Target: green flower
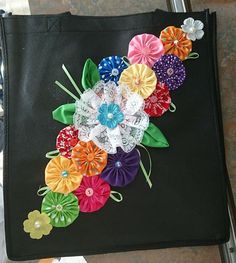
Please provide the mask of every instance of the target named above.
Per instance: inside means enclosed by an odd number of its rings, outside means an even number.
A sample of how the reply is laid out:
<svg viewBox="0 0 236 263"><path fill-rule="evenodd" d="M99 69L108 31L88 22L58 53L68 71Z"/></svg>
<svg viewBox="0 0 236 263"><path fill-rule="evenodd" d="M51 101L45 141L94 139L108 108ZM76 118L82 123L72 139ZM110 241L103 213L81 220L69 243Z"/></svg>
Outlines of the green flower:
<svg viewBox="0 0 236 263"><path fill-rule="evenodd" d="M70 193L66 195L60 193L50 192L44 197L42 204L41 211L49 216L51 220L51 224L55 227L65 227L73 223L76 218L78 217L79 213L79 209L78 200L76 196L74 194Z"/></svg>

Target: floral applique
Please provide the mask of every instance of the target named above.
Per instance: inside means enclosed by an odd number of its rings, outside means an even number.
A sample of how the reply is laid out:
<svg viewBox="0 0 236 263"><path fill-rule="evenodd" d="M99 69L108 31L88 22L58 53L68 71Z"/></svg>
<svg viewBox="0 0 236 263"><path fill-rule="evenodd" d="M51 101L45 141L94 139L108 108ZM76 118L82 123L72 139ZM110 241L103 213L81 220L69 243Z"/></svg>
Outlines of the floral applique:
<svg viewBox="0 0 236 263"><path fill-rule="evenodd" d="M184 20L182 27L169 26L161 31L159 37L152 34L145 33L134 36L130 40L127 53L122 56L115 55L101 58L98 67L89 57L85 62L82 73L81 88L75 82L64 64L62 68L77 93L75 94L70 91L59 81L55 81L56 85L73 98L74 102L61 105L52 112L53 119L67 125L59 133L56 139L56 149L47 153L46 157L50 159L45 169L45 186L40 188L36 194L43 197L40 211L36 210L28 214L28 218L23 223L23 229L33 239L39 239L50 234L53 228L61 228L69 226L79 218L87 213L98 212L111 200L118 202L123 201L123 195L119 192L112 190L112 187L122 188L134 183L140 169L149 188L153 186L151 181L152 161L149 147L156 148L165 148L170 146L163 133L152 121L150 117L159 118L164 115L168 118L167 112L173 112L177 109L173 102L172 93L184 84L187 74L184 64L186 59L195 59L199 57L198 53L192 52L193 45L192 41L200 39L204 36L203 23L190 17ZM142 162L144 151L147 155L148 166Z"/></svg>

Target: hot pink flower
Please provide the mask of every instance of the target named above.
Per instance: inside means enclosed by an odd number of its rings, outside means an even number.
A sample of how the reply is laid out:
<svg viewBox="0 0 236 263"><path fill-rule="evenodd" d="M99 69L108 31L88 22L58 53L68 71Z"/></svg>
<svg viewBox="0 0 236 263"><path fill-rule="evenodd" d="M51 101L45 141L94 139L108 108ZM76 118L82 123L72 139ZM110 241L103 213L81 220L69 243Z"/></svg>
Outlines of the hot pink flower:
<svg viewBox="0 0 236 263"><path fill-rule="evenodd" d="M80 211L83 212L94 212L102 208L105 204L110 196L110 185L103 180L101 179L99 175L95 176L84 176L82 181L79 187L74 193L77 197L79 201Z"/></svg>
<svg viewBox="0 0 236 263"><path fill-rule="evenodd" d="M157 37L151 34L141 34L133 37L129 44L128 54L127 56L131 64L144 64L150 67L151 68L154 64L164 53L164 48L161 40Z"/></svg>

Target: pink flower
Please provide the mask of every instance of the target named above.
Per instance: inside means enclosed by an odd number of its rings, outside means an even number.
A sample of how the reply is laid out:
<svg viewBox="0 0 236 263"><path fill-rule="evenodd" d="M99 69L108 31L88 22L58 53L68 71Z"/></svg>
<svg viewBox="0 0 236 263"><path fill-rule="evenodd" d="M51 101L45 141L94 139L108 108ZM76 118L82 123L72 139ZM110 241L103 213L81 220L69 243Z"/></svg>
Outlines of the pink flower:
<svg viewBox="0 0 236 263"><path fill-rule="evenodd" d="M164 54L164 48L161 40L157 37L151 34L141 34L133 37L129 44L128 54L127 56L131 64L144 64L150 67L152 67L157 60Z"/></svg>
<svg viewBox="0 0 236 263"><path fill-rule="evenodd" d="M79 187L74 193L77 197L79 201L80 211L83 212L94 212L102 208L105 204L110 196L110 185L103 180L101 179L99 175L95 176L89 176L91 177L84 176L82 181Z"/></svg>

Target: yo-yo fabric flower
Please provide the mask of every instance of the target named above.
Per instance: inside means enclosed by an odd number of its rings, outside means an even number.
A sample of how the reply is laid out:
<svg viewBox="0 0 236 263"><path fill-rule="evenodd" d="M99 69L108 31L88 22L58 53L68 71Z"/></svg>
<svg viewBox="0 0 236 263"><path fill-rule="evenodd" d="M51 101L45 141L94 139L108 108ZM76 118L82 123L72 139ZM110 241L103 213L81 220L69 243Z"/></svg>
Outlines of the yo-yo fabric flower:
<svg viewBox="0 0 236 263"><path fill-rule="evenodd" d="M74 193L77 197L79 201L80 207L80 211L83 212L93 212L97 211L103 207L107 201L110 195L110 187L108 183L107 183L103 180L98 175L96 176L88 177L84 176L82 182L80 186Z"/></svg>
<svg viewBox="0 0 236 263"><path fill-rule="evenodd" d="M81 141L73 148L72 153L72 159L74 163L77 168L78 173L83 176L83 175L88 176L93 176L101 173L107 163L107 152L97 147L93 141L85 142Z"/></svg>
<svg viewBox="0 0 236 263"><path fill-rule="evenodd" d="M140 94L144 99L151 95L154 90L155 90L157 82L157 79L152 69L147 66L143 64L133 64L123 71L120 78L119 83L124 84L126 84L131 90L133 92Z"/></svg>
<svg viewBox="0 0 236 263"><path fill-rule="evenodd" d="M67 158L71 158L71 151L74 146L78 143L78 132L73 125L70 125L61 130L58 135L56 141L56 147L58 151L59 151L61 155Z"/></svg>
<svg viewBox="0 0 236 263"><path fill-rule="evenodd" d="M99 148L104 150L108 153L116 153L117 147L121 147L126 152L131 151L135 146L141 142L145 131L148 127L149 123L149 117L144 111L144 101L142 97L136 93L131 92L128 86L124 85L117 85L113 82L104 83L104 81L100 81L95 85L93 89L87 90L82 94L80 100L76 100L76 110L74 116L74 125L79 130L78 135L79 139L84 142L93 141ZM105 122L98 117L101 113L101 108L103 109L103 104L111 105L116 103L119 107L115 106L119 114L123 114L123 120L115 120L116 124L115 128L109 128ZM108 112L107 118L111 119L111 121L116 118L114 114L111 116Z"/></svg>
<svg viewBox="0 0 236 263"><path fill-rule="evenodd" d="M172 54L178 57L182 60L185 60L188 56L192 49L192 44L191 40L188 39L186 35L181 28L177 28L173 26L170 26L161 31L160 35L160 39L162 40L164 46L165 52L165 54Z"/></svg>
<svg viewBox="0 0 236 263"><path fill-rule="evenodd" d="M39 211L35 210L28 214L28 219L23 222L24 230L27 233L29 233L31 238L34 239L40 239L44 236L42 235L49 235L52 229L52 225L50 223L50 219L48 215L44 213L40 213Z"/></svg>
<svg viewBox="0 0 236 263"><path fill-rule="evenodd" d="M153 69L157 76L160 82L164 83L168 86L169 90L174 90L176 89L183 84L184 81L186 76L185 68L182 62L177 56L168 54L170 55L163 55L160 60L159 60L154 64Z"/></svg>
<svg viewBox="0 0 236 263"><path fill-rule="evenodd" d="M156 87L155 91L146 99L145 100L145 111L149 116L154 117L159 117L165 113L169 108L170 107L171 99L168 87L167 88L166 84L159 82Z"/></svg>
<svg viewBox="0 0 236 263"><path fill-rule="evenodd" d="M199 20L194 20L194 19L190 17L186 19L185 19L183 23L183 25L181 25L182 30L187 34L187 38L193 41L201 39L204 35L204 30L203 32L204 24Z"/></svg>
<svg viewBox="0 0 236 263"><path fill-rule="evenodd" d="M77 172L77 167L73 164L72 160L61 156L59 156L54 158L47 164L45 171L45 181L47 186L54 192L65 194L67 194L75 190L80 184L82 179L82 175Z"/></svg>
<svg viewBox="0 0 236 263"><path fill-rule="evenodd" d="M138 173L140 161L140 155L136 149L133 149L130 153L126 153L120 148L119 147L116 154L109 154L108 157L108 162L106 167L103 171L101 175L101 178L113 186L123 187L127 185L133 181Z"/></svg>
<svg viewBox="0 0 236 263"><path fill-rule="evenodd" d="M78 200L74 194L70 193L66 195L59 193L52 192L48 192L46 196L44 198L42 202L41 211L49 216L51 220L51 224L55 227L65 227L73 223L76 218L78 217L79 213L79 209Z"/></svg>
<svg viewBox="0 0 236 263"><path fill-rule="evenodd" d="M120 77L120 75L125 68L127 68L127 66L121 57L117 56L108 56L110 57L103 58L98 66L98 68L101 79L102 80L106 82L109 81L113 81L116 83L117 83Z"/></svg>
<svg viewBox="0 0 236 263"><path fill-rule="evenodd" d="M161 40L157 37L151 34L141 34L133 37L129 43L128 54L127 56L131 64L144 64L150 67L151 68L156 61L164 54L164 48Z"/></svg>

